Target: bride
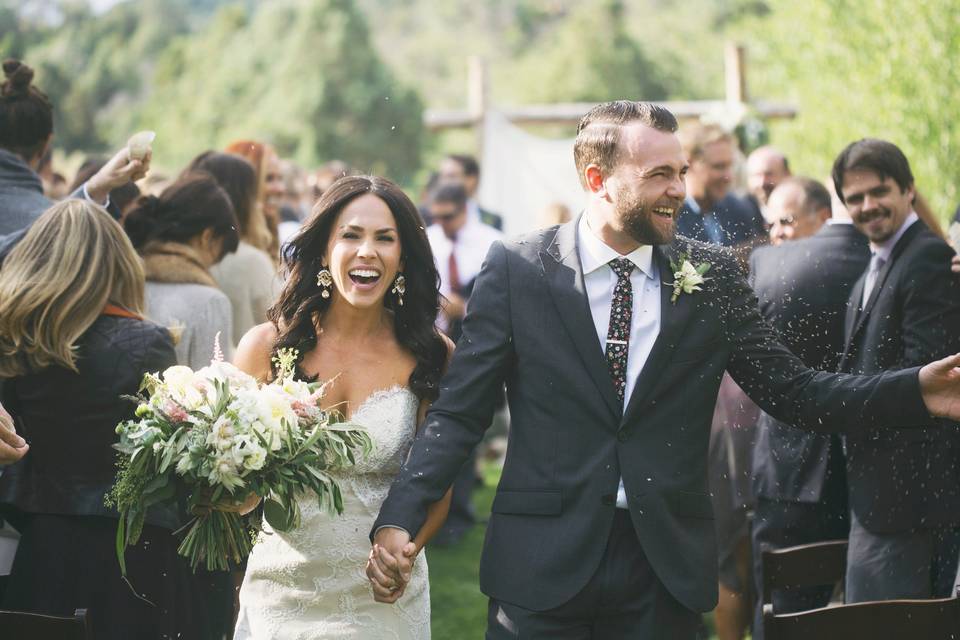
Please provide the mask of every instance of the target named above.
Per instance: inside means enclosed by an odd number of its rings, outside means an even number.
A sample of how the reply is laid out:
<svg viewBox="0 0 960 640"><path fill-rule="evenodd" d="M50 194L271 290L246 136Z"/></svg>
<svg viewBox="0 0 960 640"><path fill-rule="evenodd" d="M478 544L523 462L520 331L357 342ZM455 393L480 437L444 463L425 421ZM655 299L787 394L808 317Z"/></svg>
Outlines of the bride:
<svg viewBox="0 0 960 640"><path fill-rule="evenodd" d="M371 549L368 535L391 483L399 471L428 405L434 398L453 344L433 328L438 308L438 277L417 208L396 185L381 177L353 176L342 178L323 194L305 228L291 243L286 255L290 274L280 298L270 312L271 321L253 328L242 338L234 360L238 367L264 381L272 377L271 359L280 348L291 347L299 351L297 374L304 379L335 380L324 398L348 420L366 428L374 444L373 455L335 476L343 491L344 513L340 516L319 512L315 496L301 496L302 525L289 532L272 531L267 524L250 556L240 594L240 611L234 640L257 639L357 638L426 639L430 637L429 585L425 557L415 564L410 582L393 594L375 594L384 604L377 603L364 570ZM429 519L405 553L417 554L443 523L449 503L449 494L431 508Z"/></svg>

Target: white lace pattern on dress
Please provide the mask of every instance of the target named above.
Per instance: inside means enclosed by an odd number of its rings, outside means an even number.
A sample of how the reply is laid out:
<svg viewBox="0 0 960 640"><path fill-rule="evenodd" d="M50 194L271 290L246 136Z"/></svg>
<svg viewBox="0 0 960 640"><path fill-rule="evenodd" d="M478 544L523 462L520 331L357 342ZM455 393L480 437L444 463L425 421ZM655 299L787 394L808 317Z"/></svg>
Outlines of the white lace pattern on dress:
<svg viewBox="0 0 960 640"><path fill-rule="evenodd" d="M278 640L351 639L430 640L430 610L427 560L423 551L417 559L410 584L399 601L391 605L376 603L364 571L370 547L368 535L392 481L399 471L415 435L418 400L408 388L397 386L370 395L355 412L350 420L366 428L375 446L372 455L352 468L336 475L344 497L344 513L335 517L319 510L314 494L301 496L302 526L290 532L275 532L264 522L264 531L250 555L240 595L240 612L234 640Z"/></svg>

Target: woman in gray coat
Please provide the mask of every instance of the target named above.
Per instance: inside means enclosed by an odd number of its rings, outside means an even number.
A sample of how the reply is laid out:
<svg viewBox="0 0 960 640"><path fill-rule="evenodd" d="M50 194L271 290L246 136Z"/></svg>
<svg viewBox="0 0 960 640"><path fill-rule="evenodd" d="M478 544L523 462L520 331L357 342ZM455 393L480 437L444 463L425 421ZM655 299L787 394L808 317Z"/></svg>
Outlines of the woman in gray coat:
<svg viewBox="0 0 960 640"><path fill-rule="evenodd" d="M146 312L151 319L169 328L177 342L175 347L178 363L196 369L209 364L214 351L215 336L220 333L220 344L229 359L233 344L231 303L219 288L208 270L227 254L236 250L239 241L238 224L229 198L220 186L206 173L184 175L159 195L142 197L137 205L125 218L124 227L144 261L146 276Z"/></svg>

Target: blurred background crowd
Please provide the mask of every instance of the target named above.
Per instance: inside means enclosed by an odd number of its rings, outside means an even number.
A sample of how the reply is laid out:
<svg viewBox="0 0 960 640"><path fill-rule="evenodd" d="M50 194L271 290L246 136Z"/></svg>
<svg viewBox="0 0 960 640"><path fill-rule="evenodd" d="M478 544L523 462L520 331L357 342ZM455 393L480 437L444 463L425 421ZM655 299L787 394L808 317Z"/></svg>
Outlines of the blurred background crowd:
<svg viewBox="0 0 960 640"><path fill-rule="evenodd" d="M441 279L441 329L456 341L474 282L490 244L520 231L569 222L580 212L562 196L518 217L484 204L485 158L497 157L463 129L430 131L423 95L444 106L463 103L461 46L485 54L492 63L498 101L590 103L609 98L666 99L717 96L723 73L716 41L746 35L760 65L752 84L796 104L796 121L769 122L751 105L686 119L679 135L689 162L686 200L677 217L678 233L735 251L768 319L804 363L824 370L862 372L907 367L960 350L960 296L948 246L960 191L954 69L941 63L959 50L947 3L867 3L692 2L534 1L400 5L382 0L238 3L153 1L84 5L54 2L0 3L0 50L7 56L0 98L0 257L0 353L24 352L13 337L30 325L50 327L31 335L64 362L75 362L65 347L79 338L92 357L79 380L42 368L51 362L29 356L0 359L4 406L19 420L57 427L29 433L29 446L0 458L0 499L6 524L0 532L0 608L65 614L57 604L71 599L70 571L104 580L103 606L155 632L165 615L139 602L104 559L112 556L112 514L101 502L114 473L113 428L130 407L103 399L134 391L142 373L178 363L196 368L208 364L216 334L228 357L247 330L264 320L282 284L284 247L307 219L316 200L342 175L385 174L416 197ZM846 601L951 595L960 551L960 445L953 434L920 429L859 442L797 432L762 413L728 377L721 387L710 440L711 485L719 546L720 602L711 623L720 639L758 637L762 550L849 538ZM863 273L879 292L896 254L869 241L854 207L839 194L830 168L845 145L867 134L895 141L906 157L910 205L940 266L911 280L886 307L887 323L854 340L848 301ZM232 626L236 576L188 573L166 535L178 523L160 518L150 523L133 570L165 573L178 602L200 637L220 637ZM471 497L486 463L504 456L510 417L501 409L486 442L457 479L450 516L435 544L457 546L480 520ZM838 595L823 588L773 594L780 612L821 606ZM55 590L30 567L54 548L68 575ZM136 160L122 141L144 127L158 131L152 152ZM873 172L904 190L897 162L886 157ZM135 328L130 317L144 316L167 328L172 340ZM17 460L44 448L64 452L26 470ZM531 130L547 139L571 135L567 125L542 123ZM832 46L798 47L785 34L801 32ZM479 25L461 41L456 20ZM923 52L907 46L919 40L943 44ZM218 603L199 611L192 597ZM949 330L924 333L931 321ZM403 37L415 25L424 38ZM673 30L670 44L653 36ZM127 300L120 310L106 301Z"/></svg>

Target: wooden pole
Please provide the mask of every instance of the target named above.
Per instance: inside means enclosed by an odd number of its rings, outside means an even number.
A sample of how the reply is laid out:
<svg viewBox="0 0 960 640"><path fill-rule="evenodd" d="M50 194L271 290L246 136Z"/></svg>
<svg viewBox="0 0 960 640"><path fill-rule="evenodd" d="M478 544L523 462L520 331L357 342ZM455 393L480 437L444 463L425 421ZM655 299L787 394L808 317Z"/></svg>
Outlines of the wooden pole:
<svg viewBox="0 0 960 640"><path fill-rule="evenodd" d="M489 84L486 61L479 56L469 56L468 61L468 85L467 89L468 103L468 112L472 121L476 138L476 149L477 157L482 159L483 153L485 121L489 100Z"/></svg>
<svg viewBox="0 0 960 640"><path fill-rule="evenodd" d="M729 42L725 46L724 58L725 64L725 78L726 100L730 103L746 103L748 99L746 79L745 48L737 43Z"/></svg>

